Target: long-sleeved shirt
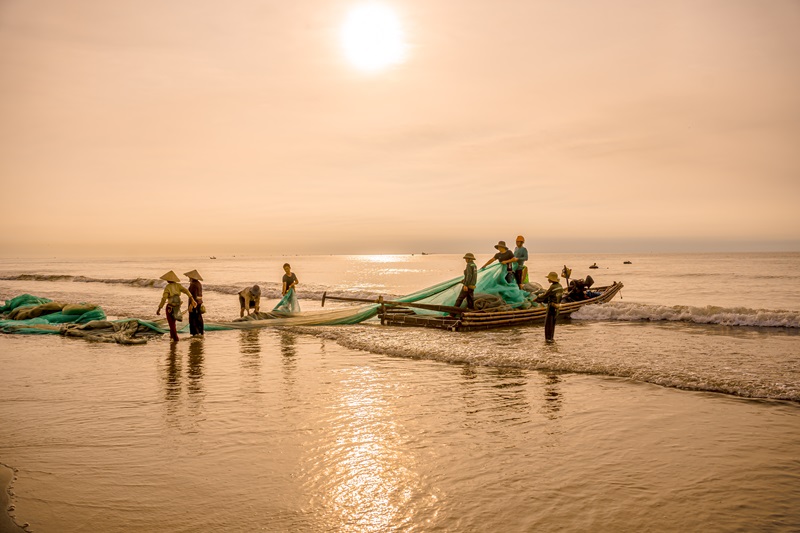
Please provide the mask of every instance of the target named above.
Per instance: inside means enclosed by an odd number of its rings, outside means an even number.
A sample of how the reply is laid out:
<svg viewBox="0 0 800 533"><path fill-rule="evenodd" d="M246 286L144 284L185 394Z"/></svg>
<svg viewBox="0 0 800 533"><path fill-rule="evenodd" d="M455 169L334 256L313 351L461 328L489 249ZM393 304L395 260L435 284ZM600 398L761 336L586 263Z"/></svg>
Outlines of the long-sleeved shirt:
<svg viewBox="0 0 800 533"><path fill-rule="evenodd" d="M515 248L514 255L518 260L513 264L513 270L521 270L528 259L528 250L523 246Z"/></svg>
<svg viewBox="0 0 800 533"><path fill-rule="evenodd" d="M159 310L164 306L165 302L174 307L178 307L181 305L180 294L185 293L190 299L194 299L190 292L179 283L175 282L169 282L164 289L161 301L159 305Z"/></svg>
<svg viewBox="0 0 800 533"><path fill-rule="evenodd" d="M543 294L536 298L536 300L541 302L550 304L554 303L556 304L560 303L562 298L563 292L563 288L559 282L551 282L550 287Z"/></svg>
<svg viewBox="0 0 800 533"><path fill-rule="evenodd" d="M469 288L475 288L477 281L477 266L473 261L468 262L464 271L464 277L463 284Z"/></svg>
<svg viewBox="0 0 800 533"><path fill-rule="evenodd" d="M199 280L191 279L189 286L189 293L193 296L195 300L198 304L202 301L203 295L202 285Z"/></svg>

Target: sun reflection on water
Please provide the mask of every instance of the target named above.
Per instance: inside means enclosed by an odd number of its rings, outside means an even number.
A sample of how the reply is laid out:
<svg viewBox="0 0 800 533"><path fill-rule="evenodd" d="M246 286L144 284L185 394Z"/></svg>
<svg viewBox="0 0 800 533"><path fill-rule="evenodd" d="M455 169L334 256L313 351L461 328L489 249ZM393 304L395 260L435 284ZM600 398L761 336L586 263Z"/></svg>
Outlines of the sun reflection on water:
<svg viewBox="0 0 800 533"><path fill-rule="evenodd" d="M326 515L326 526L339 531L385 531L400 528L414 515L415 497L419 498L423 483L416 467L416 458L406 445L408 438L391 411L389 399L390 392L385 385L379 385L369 369L357 369L343 384L335 417L321 438L319 454L313 452L311 469L307 482L320 501L316 502Z"/></svg>
<svg viewBox="0 0 800 533"><path fill-rule="evenodd" d="M395 262L400 263L409 262L412 258L407 255L378 254L374 255L369 255L349 256L350 259L363 262L378 263L390 263Z"/></svg>

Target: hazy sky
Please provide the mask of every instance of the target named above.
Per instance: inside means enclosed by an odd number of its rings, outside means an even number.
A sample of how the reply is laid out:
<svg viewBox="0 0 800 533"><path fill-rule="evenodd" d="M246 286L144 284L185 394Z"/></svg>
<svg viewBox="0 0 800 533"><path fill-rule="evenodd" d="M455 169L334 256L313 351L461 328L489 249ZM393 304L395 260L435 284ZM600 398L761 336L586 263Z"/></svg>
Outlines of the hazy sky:
<svg viewBox="0 0 800 533"><path fill-rule="evenodd" d="M373 253L435 251L488 253L499 239L510 241L523 232L532 251L800 250L800 3L796 0L596 0L387 0L380 3L395 12L406 38L405 60L380 71L362 71L349 62L342 48L342 26L358 0L0 0L0 183L2 187L0 255L71 254Z"/></svg>

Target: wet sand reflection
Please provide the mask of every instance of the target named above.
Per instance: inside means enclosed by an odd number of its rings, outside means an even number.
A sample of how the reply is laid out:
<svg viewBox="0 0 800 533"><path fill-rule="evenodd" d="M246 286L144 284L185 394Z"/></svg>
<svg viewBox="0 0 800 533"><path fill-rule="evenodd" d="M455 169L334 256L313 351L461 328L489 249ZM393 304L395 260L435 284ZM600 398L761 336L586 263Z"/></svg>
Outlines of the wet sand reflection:
<svg viewBox="0 0 800 533"><path fill-rule="evenodd" d="M194 338L190 340L188 354L188 378L187 389L190 395L203 392L203 386L202 379L203 375L204 353L204 340L200 338Z"/></svg>
<svg viewBox="0 0 800 533"><path fill-rule="evenodd" d="M260 335L261 337L262 331L258 329L242 330L239 334L240 352L242 356L240 362L241 380L242 394L245 402L250 402L259 401L257 394L261 392L261 367L262 363L261 356L262 349Z"/></svg>
<svg viewBox="0 0 800 533"><path fill-rule="evenodd" d="M187 369L185 388L188 402L184 405L184 384L181 346L187 343L170 343L165 362L163 380L165 401L163 405L166 412L168 425L178 427L182 426L182 422L193 422L201 412L204 394L203 381L204 351L204 340L200 338L193 338L188 342ZM185 406L188 411L188 418L181 411Z"/></svg>
<svg viewBox="0 0 800 533"><path fill-rule="evenodd" d="M170 342L169 349L165 366L166 373L165 378L165 398L167 402L167 410L174 409L174 403L180 399L182 386L181 379L181 359L178 350L177 343Z"/></svg>
<svg viewBox="0 0 800 533"><path fill-rule="evenodd" d="M286 392L288 398L293 404L300 400L296 390L297 370L298 364L297 349L296 345L297 341L297 335L286 331L281 331L280 334L281 367L281 371Z"/></svg>

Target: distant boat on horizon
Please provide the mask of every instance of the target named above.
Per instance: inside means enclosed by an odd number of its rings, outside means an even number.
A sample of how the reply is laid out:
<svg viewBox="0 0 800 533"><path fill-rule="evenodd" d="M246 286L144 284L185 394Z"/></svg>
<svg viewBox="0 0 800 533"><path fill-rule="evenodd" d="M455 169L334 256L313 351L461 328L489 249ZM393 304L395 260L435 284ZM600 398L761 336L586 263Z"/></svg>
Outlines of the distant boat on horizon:
<svg viewBox="0 0 800 533"><path fill-rule="evenodd" d="M212 259L216 259L216 256L211 256L208 258Z"/></svg>
<svg viewBox="0 0 800 533"><path fill-rule="evenodd" d="M632 262L627 260L622 263L624 264L632 264Z"/></svg>

